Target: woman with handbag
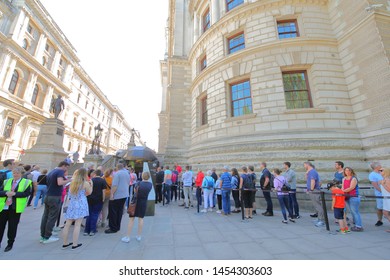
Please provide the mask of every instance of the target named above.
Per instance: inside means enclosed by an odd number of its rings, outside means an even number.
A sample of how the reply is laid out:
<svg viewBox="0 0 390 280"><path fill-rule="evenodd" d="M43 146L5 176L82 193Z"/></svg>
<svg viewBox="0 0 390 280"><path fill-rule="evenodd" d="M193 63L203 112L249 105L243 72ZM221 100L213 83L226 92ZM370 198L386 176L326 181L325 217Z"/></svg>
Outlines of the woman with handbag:
<svg viewBox="0 0 390 280"><path fill-rule="evenodd" d="M120 240L126 243L130 242L130 235L132 231L134 223L135 217L138 217L138 232L136 238L137 241L141 241L141 237L143 226L143 219L145 215L147 206L148 196L152 188L152 183L149 181L150 177L150 172L142 172L142 180L135 189L135 193L132 200L129 205L128 210L130 221L129 220L127 235Z"/></svg>
<svg viewBox="0 0 390 280"><path fill-rule="evenodd" d="M286 207L289 214L289 221L295 223L290 205L289 204L289 192L284 190L284 186L286 185L286 180L281 174L281 170L277 168L276 167L273 171L275 177L274 180L274 187L277 192L277 196L281 209L283 216L283 218L282 223L286 224L288 223L286 211Z"/></svg>

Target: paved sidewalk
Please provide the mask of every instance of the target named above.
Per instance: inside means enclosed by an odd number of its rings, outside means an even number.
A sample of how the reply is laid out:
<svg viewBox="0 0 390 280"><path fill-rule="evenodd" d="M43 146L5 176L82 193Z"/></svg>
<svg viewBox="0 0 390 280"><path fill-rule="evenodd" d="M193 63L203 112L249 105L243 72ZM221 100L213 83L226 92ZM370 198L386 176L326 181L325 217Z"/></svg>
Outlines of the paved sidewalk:
<svg viewBox="0 0 390 280"><path fill-rule="evenodd" d="M6 245L6 232L3 239L0 260L15 259L42 260L69 260L73 259L92 260L118 259L122 260L133 259L141 260L160 259L166 260L175 259L183 260L194 259L249 259L282 260L295 259L300 260L345 259L390 259L390 234L384 231L390 228L389 222L384 221L384 226L375 227L376 217L375 213L362 215L365 231L346 235L337 234L330 234L323 228L316 228L308 213L302 213L302 218L297 220L296 224L290 223L286 225L281 223L282 217L280 212L276 212L274 217L255 216L253 220L246 222L241 222L241 214L233 214L229 216L222 216L215 213L196 214L196 208L185 210L174 202L169 206L156 205L156 216L145 218L143 237L142 242L137 242L134 237L128 244L119 241L127 229L128 215L123 216L121 233L111 234L104 234L102 229L93 237L80 235L79 242L84 245L76 250L61 250L62 241L44 245L39 243L39 228L43 207L36 210L29 208L23 213L16 241L12 251L6 253L2 251ZM335 233L337 226L331 217L331 231ZM136 232L136 225L132 232ZM333 218L332 213L328 215ZM275 209L279 208L276 204Z"/></svg>

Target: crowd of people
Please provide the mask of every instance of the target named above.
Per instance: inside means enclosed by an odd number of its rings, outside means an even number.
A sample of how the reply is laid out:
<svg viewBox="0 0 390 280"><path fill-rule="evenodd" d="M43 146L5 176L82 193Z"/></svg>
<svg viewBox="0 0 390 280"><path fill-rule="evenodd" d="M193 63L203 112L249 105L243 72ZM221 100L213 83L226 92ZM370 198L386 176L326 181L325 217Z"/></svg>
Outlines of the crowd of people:
<svg viewBox="0 0 390 280"><path fill-rule="evenodd" d="M17 233L18 224L22 213L31 205L34 210L39 207L39 200L43 211L40 228L40 243L45 244L59 241L58 233L63 227L62 236L63 242L62 249L70 248L75 251L83 245L78 240L83 227L83 236L94 236L100 227L104 229L105 234L120 232L123 215L130 202L136 199L135 214L130 214L126 235L120 241L129 243L136 216L138 220L137 242L142 240L143 219L146 213L148 196L153 186L150 172L145 172L140 176L136 175L134 169L119 162L115 169L104 170L101 166L95 169L93 165L78 169L73 173L72 177L68 176L69 161L63 161L54 169L49 172L46 168L41 171L39 166L18 164L13 160L4 160L4 169L0 171L0 246L7 225L8 225L6 253L12 249ZM199 170L195 174L188 165L183 169L176 163L172 169L167 166L157 168L155 186L155 204L162 203L168 206L181 195L185 202L179 205L187 210L195 206L202 207L201 213L215 212L227 216L244 211L243 216L247 221L257 215L256 194L258 182L267 207L262 215L268 217L274 216L274 207L271 194L275 192L283 217L282 224L295 223L300 217L297 196L297 177L289 162L284 162L282 169L276 168L269 170L264 161L260 165L261 173L257 176L254 166L244 166L239 169L224 166L222 172L218 174L215 167L207 171ZM343 162L336 160L334 180L326 186L332 193L332 206L335 218L340 227L340 234L364 231L359 209L360 205L359 183L357 175L351 167L345 167ZM372 162L371 166L372 170L368 178L375 191L378 220L374 226L383 226L383 216L390 221L390 168L382 168L379 162ZM306 171L306 192L317 212L310 216L318 218L315 224L318 228L324 226L324 210L320 196L322 183L318 172L312 162L308 161L303 164ZM352 216L353 227L349 228L349 221L346 214L348 209ZM69 240L69 232L73 224L72 241ZM65 219L64 225L60 226L62 212Z"/></svg>
<svg viewBox="0 0 390 280"><path fill-rule="evenodd" d="M244 218L250 220L257 214L255 197L258 182L266 205L266 210L261 214L268 217L274 216L274 207L271 194L275 192L283 217L282 223L286 224L290 222L295 223L300 217L297 196L297 177L289 162L284 162L282 169L276 168L269 170L263 161L260 165L260 176L256 175L254 166L243 166L239 171L235 168L224 167L222 173L216 174L216 167L204 172L198 169L196 173L191 170L190 166L186 166L184 171L176 162L172 170L167 166L158 168L156 176L156 203L161 203L165 198L164 205L169 205L173 198L173 190L177 191L177 186L181 186L184 203L180 205L187 210L192 206L203 206L201 212L205 213L215 211L223 216L241 212L242 207L244 210ZM310 216L316 219L315 226L320 227L325 226L324 213L321 197L322 185L327 185L327 189L331 191L335 219L340 226L340 233L360 232L364 231L361 216L359 210L361 199L359 192L358 178L354 170L350 167L346 167L342 161L336 161L334 166L335 170L333 182L326 184L320 180L320 175L311 161L303 162L305 172L306 187L305 191L309 197L316 212ZM375 226L383 226L383 216L390 221L390 182L389 169L383 168L379 162L372 162L371 166L372 170L368 178L375 192L378 219ZM353 227L349 228L350 223L346 214L348 211L352 216ZM343 217L340 222L340 212ZM230 205L233 200L235 205ZM176 173L176 177L171 175Z"/></svg>

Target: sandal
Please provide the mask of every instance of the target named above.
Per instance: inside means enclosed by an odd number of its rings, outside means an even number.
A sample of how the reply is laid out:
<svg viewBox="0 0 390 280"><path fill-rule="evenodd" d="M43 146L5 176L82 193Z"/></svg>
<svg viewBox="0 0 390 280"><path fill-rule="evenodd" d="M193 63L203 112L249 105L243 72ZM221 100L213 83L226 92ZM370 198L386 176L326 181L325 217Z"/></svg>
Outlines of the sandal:
<svg viewBox="0 0 390 280"><path fill-rule="evenodd" d="M75 246L72 246L72 250L74 250L82 246L82 244L80 243Z"/></svg>
<svg viewBox="0 0 390 280"><path fill-rule="evenodd" d="M62 245L62 249L66 249L72 245L73 245L73 243L69 243L66 245Z"/></svg>

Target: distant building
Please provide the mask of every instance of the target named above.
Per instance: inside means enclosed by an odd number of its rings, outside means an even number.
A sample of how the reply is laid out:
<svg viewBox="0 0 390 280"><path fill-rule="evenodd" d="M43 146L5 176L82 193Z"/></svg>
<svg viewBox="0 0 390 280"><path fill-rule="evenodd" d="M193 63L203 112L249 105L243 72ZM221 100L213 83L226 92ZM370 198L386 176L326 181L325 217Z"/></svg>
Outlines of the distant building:
<svg viewBox="0 0 390 280"><path fill-rule="evenodd" d="M65 133L63 147L69 153L79 152L80 162L91 147L94 136L94 128L99 124L103 129L100 150L107 154L113 154L120 149L126 149L131 135L131 127L118 107L112 104L107 97L80 65L80 61L73 46L40 2L36 0L14 1L0 0L0 144L1 160L8 158L20 158L22 151L27 150L35 144L41 125L46 119L55 116L50 110L52 100L61 95L65 103L65 110L61 112L59 118L65 122ZM142 141L138 138L136 142L142 146Z"/></svg>
<svg viewBox="0 0 390 280"><path fill-rule="evenodd" d="M221 167L225 164L238 167L245 163L257 163L266 160L272 166L281 167L283 161L289 160L303 171L302 162L310 159L315 160L315 165L330 176L335 160L343 160L361 171L368 171L368 161L379 159L385 164L390 165L390 1L336 0L292 1L236 0L170 0L167 33L167 51L161 66L163 92L159 136L159 152L167 164L186 163L204 168L214 166ZM383 5L367 6L374 3Z"/></svg>

